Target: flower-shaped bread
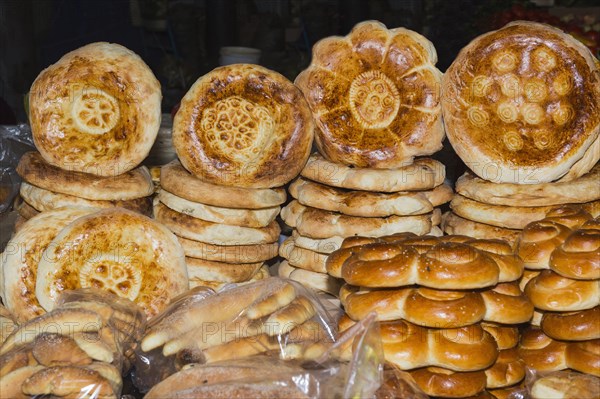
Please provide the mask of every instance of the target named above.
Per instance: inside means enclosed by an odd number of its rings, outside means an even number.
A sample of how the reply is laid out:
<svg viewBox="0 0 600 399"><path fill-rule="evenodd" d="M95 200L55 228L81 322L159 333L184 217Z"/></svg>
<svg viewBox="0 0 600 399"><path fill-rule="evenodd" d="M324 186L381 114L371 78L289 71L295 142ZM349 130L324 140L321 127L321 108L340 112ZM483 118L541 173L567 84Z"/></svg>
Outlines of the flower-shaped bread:
<svg viewBox="0 0 600 399"><path fill-rule="evenodd" d="M346 37L331 37L321 40L314 46L311 65L296 78L296 83L308 101L318 127L315 137L319 151L330 161L359 167L382 168L396 168L409 162L416 156L431 154L441 149L444 132L441 118L440 93L441 72L434 66L438 57L432 43L418 33L402 28L388 30L383 24L373 21L358 23Z"/></svg>

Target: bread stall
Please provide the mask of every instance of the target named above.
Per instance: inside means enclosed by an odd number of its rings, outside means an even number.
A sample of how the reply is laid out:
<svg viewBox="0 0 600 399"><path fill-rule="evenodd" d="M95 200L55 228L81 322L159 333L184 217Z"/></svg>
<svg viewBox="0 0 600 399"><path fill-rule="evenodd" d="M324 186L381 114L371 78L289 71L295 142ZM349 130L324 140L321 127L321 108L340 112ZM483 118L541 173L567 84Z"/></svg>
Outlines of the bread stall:
<svg viewBox="0 0 600 399"><path fill-rule="evenodd" d="M264 66L248 64L223 65L197 77L183 97L172 122L172 151L177 158L162 165L144 165L161 128L161 84L141 56L121 45L99 41L76 48L40 72L30 88L28 110L32 146L15 156L13 168L21 180L9 225L0 264L0 398L429 398L598 398L600 392L600 63L584 45L560 29L536 22L516 21L477 37L462 49L445 73L438 70L436 48L425 36L406 28L364 20L344 36L329 36L313 44L311 62L294 80ZM438 152L447 144L469 169L455 181L450 180Z"/></svg>

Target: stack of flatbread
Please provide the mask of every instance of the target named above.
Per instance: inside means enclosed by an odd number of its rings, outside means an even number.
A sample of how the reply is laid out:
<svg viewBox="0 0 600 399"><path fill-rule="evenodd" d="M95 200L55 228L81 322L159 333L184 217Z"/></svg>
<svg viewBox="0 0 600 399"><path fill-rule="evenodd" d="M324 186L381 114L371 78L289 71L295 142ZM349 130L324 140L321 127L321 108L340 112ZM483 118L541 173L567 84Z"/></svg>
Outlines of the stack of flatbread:
<svg viewBox="0 0 600 399"><path fill-rule="evenodd" d="M150 197L153 191L152 181L147 168L138 166L148 154L157 134L160 123L161 88L159 83L148 66L134 53L120 45L100 42L87 45L69 53L40 73L30 89L30 120L33 138L37 152L26 153L20 160L17 171L24 181L20 188L21 203L16 207L20 216L17 226L38 213L62 207L92 207L99 208L122 207L147 215L151 215L152 205Z"/></svg>
<svg viewBox="0 0 600 399"><path fill-rule="evenodd" d="M324 266L327 255L338 248L345 237L360 235L374 237L401 232L442 235L437 227L442 217L437 207L450 200L453 194L451 188L444 184L445 166L433 159L416 157L430 155L441 149L444 132L441 117L440 92L441 73L435 66L437 55L432 43L419 34L402 28L389 29L377 21L366 21L355 26L346 37L327 37L314 45L311 65L297 77L296 84L307 98L318 128L314 134L318 152L311 156L300 177L291 184L289 191L294 200L281 212L284 220L294 231L279 250L285 260L279 273L325 291L336 292L340 284L332 277L328 277Z"/></svg>
<svg viewBox="0 0 600 399"><path fill-rule="evenodd" d="M597 216L600 211L600 168L597 164L600 157L600 85L598 64L591 52L571 36L555 28L542 24L519 21L479 37L464 48L444 76L442 104L447 135L452 146L471 171L458 180L456 190L458 194L451 204L452 212L445 216L444 228L447 233L469 235L474 237L515 239L519 232L530 222L542 219L551 206L573 203L583 204L587 211Z"/></svg>
<svg viewBox="0 0 600 399"><path fill-rule="evenodd" d="M281 215L284 221L293 228L293 233L281 246L279 252L284 259L279 269L280 276L288 277L320 290L337 295L339 288L339 280L326 274L325 262L329 254L339 248L344 238L356 235L375 237L402 232L410 232L420 235L432 232L437 235L442 235L436 226L440 220L441 212L436 207L452 199L453 190L444 183L444 168L442 164L429 159L418 160L406 167L389 170L378 170L370 168L352 168L325 160L320 154L313 154L299 177L289 186L289 191L294 200L283 209Z"/></svg>
<svg viewBox="0 0 600 399"><path fill-rule="evenodd" d="M276 219L287 196L283 186L299 174L310 153L314 128L309 108L299 89L282 75L256 65L237 64L218 68L199 78L182 100L173 124L173 144L179 158L161 168L160 187L154 207L154 215L177 235L185 252L191 286L205 286L217 288L229 283L243 283L269 277L269 269L264 263L277 256L280 228Z"/></svg>

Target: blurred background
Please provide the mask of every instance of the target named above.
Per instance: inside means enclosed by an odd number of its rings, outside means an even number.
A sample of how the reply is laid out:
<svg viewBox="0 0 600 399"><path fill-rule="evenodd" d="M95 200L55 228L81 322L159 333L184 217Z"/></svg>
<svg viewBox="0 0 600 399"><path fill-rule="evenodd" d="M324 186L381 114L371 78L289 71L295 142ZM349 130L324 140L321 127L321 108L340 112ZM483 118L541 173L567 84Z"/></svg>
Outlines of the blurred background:
<svg viewBox="0 0 600 399"><path fill-rule="evenodd" d="M33 80L42 69L55 62L65 53L90 42L106 41L119 43L137 52L150 66L161 82L163 89L163 112L169 113L193 82L201 75L221 64L233 62L256 62L282 73L292 80L310 61L312 44L326 36L347 34L355 23L368 19L380 20L390 28L402 26L422 33L434 43L439 55L438 68L445 70L463 46L479 34L502 26L512 20L524 19L550 23L572 34L586 44L597 56L600 44L600 5L598 0L539 0L535 1L419 0L0 0L0 125L26 121L24 98Z"/></svg>

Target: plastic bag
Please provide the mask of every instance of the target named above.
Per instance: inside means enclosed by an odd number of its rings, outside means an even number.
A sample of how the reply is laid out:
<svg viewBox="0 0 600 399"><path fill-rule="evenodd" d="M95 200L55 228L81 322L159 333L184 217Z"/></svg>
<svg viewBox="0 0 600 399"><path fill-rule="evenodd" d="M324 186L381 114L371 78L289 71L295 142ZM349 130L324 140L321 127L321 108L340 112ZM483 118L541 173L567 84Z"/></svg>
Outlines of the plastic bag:
<svg viewBox="0 0 600 399"><path fill-rule="evenodd" d="M337 337L336 322L313 293L294 281L273 277L243 286L230 286L217 293L207 290L191 292L189 296L181 298L162 314L152 320L136 354L134 383L142 393L150 390L148 398L159 397L169 391L169 397L231 397L234 393L246 397L279 397L332 398L371 397L381 383L383 355L374 316L360 323L341 337ZM354 357L350 363L340 361L337 355L355 341Z"/></svg>
<svg viewBox="0 0 600 399"><path fill-rule="evenodd" d="M568 370L545 373L536 372L530 368L526 382L527 394L521 397L535 399L546 399L552 397L559 397L565 399L596 399L600 397L600 378L589 374L585 374ZM516 395L510 399L520 399Z"/></svg>
<svg viewBox="0 0 600 399"><path fill-rule="evenodd" d="M21 157L24 153L35 149L30 128L26 123L21 125L9 126L4 125L0 126L0 213L10 209L12 202L19 191L21 179L16 172L16 167Z"/></svg>
<svg viewBox="0 0 600 399"><path fill-rule="evenodd" d="M125 354L133 352L145 326L145 319L141 311L131 302L108 293L87 289L67 291L60 297L56 308L45 314L21 324L0 347L0 368L2 397L64 397L81 399L119 398L123 385L121 374L128 370L130 362Z"/></svg>

